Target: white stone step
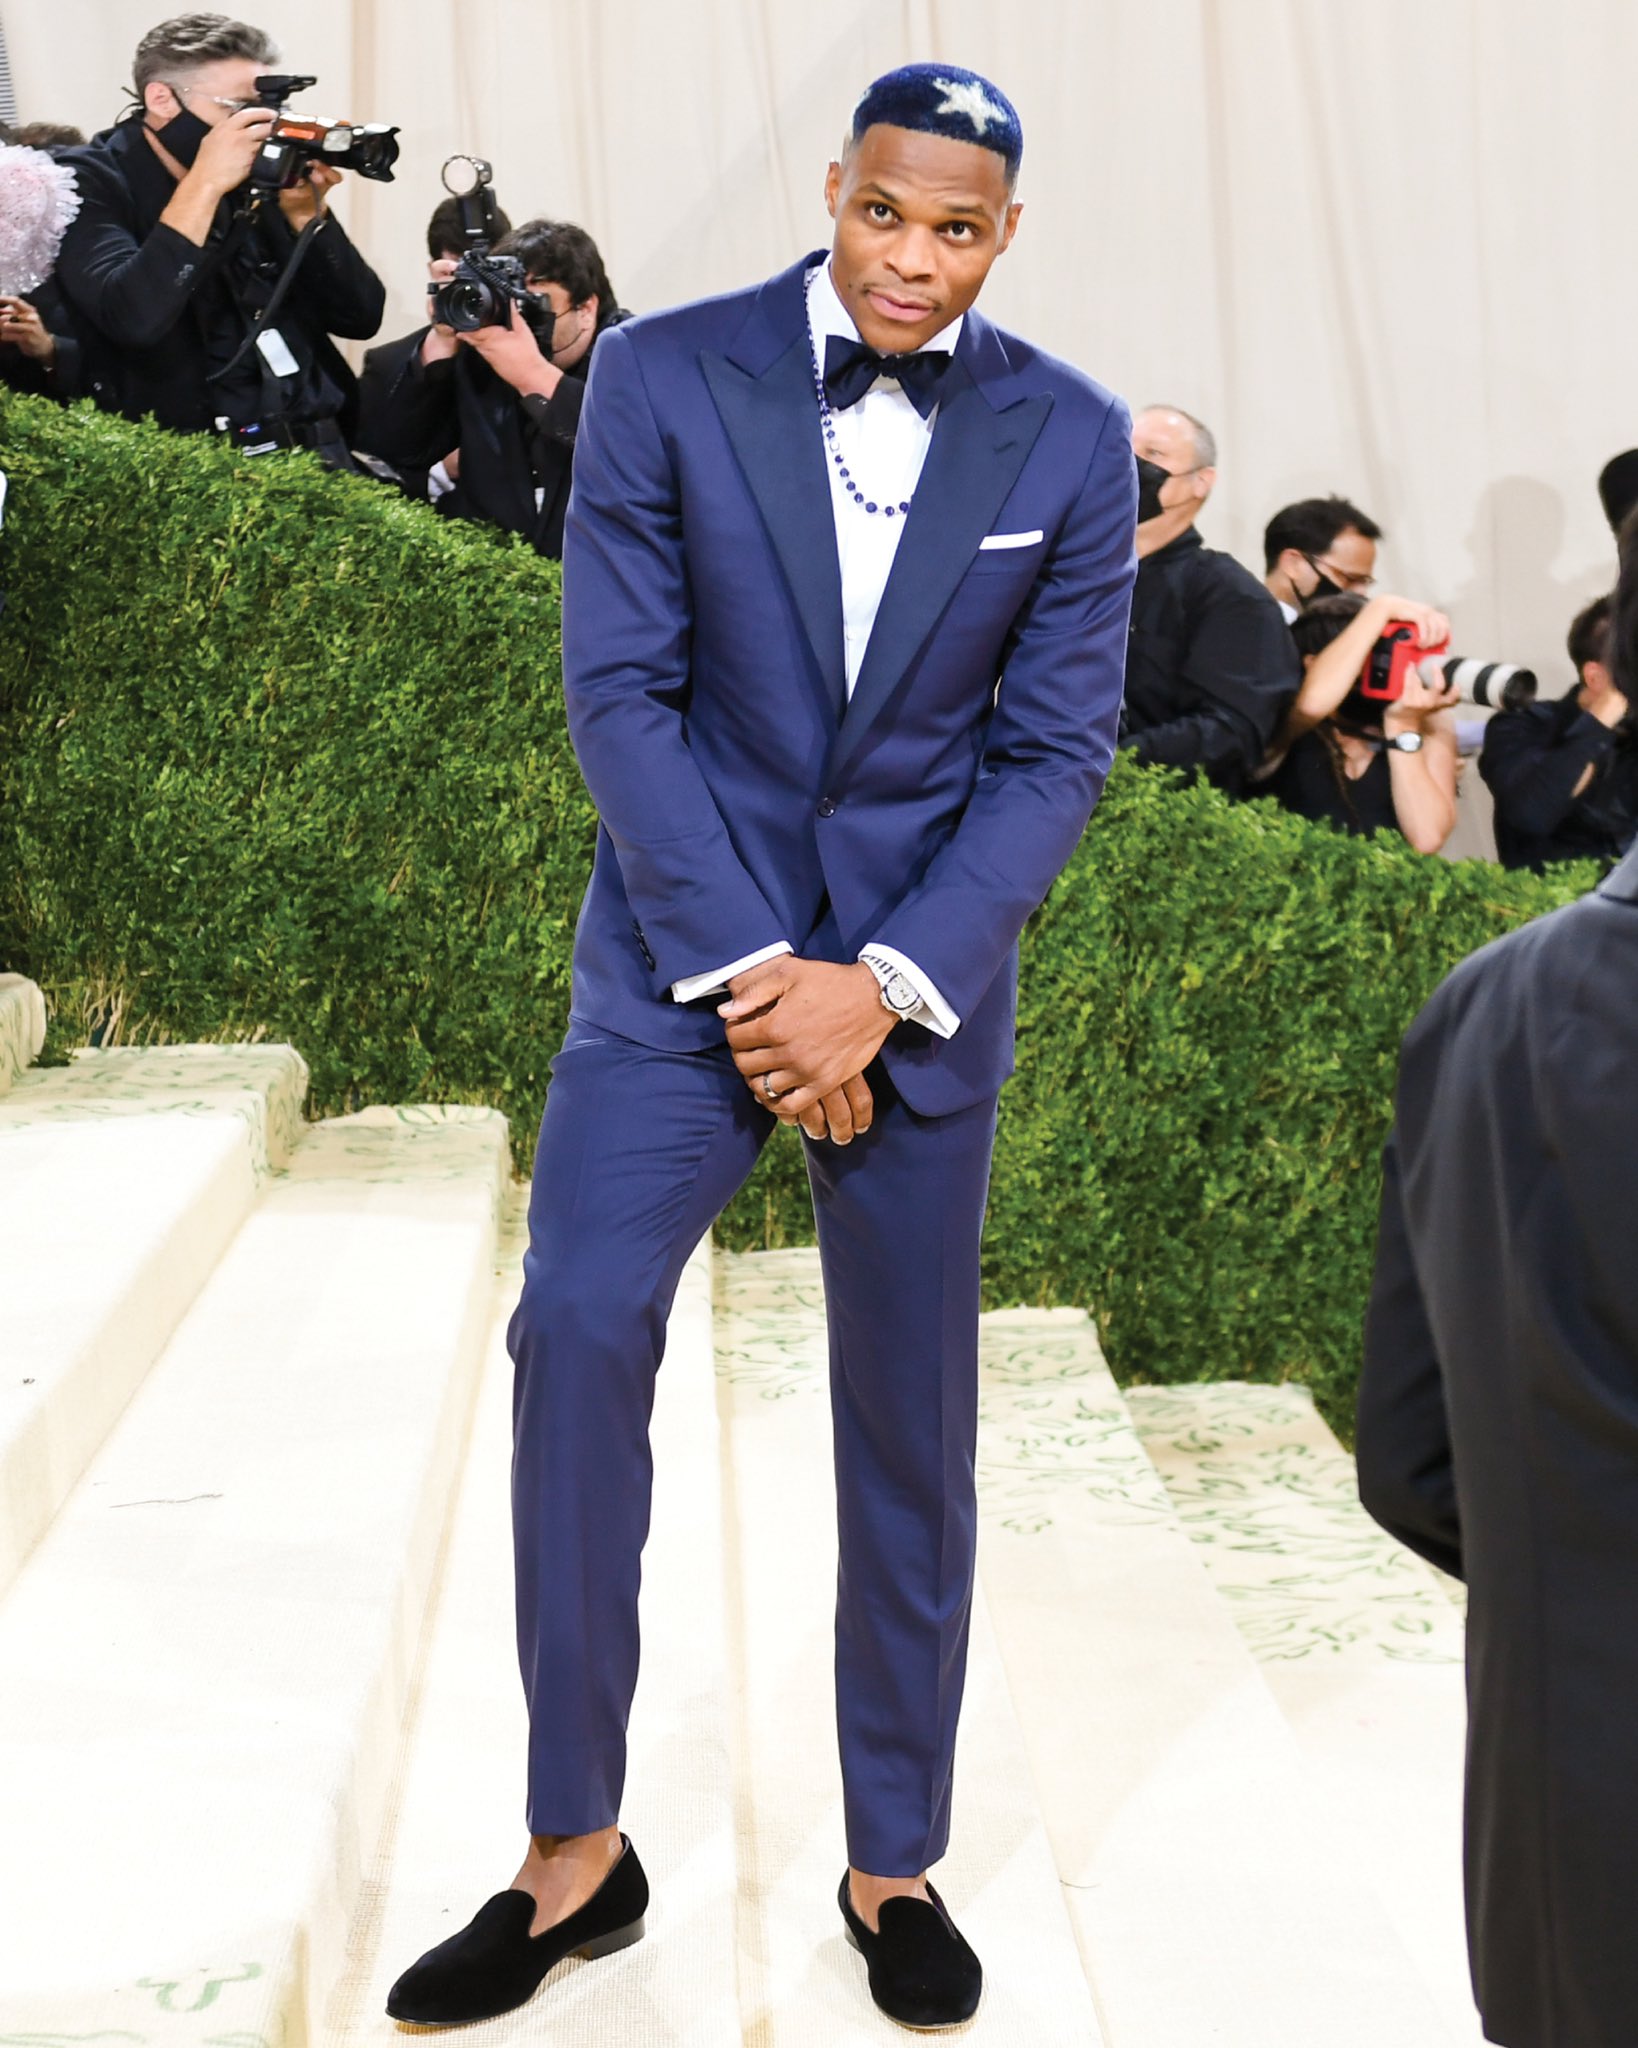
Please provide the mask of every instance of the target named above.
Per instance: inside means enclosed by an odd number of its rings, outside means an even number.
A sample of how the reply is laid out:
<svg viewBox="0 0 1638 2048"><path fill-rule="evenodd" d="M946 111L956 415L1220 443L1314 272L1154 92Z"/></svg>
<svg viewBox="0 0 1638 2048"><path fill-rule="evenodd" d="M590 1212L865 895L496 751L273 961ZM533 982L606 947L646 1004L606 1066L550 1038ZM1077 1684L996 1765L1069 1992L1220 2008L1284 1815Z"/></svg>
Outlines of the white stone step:
<svg viewBox="0 0 1638 2048"><path fill-rule="evenodd" d="M346 1927L383 1811L427 1592L465 1439L492 1293L496 1209L506 1169L505 1121L489 1112L375 1112L314 1127L273 1182L0 1606L0 2036L44 2039L98 2036L227 2048L307 2041L344 1961Z"/></svg>
<svg viewBox="0 0 1638 2048"><path fill-rule="evenodd" d="M1293 1735L1176 1518L1083 1316L1071 1311L1017 1311L985 1318L981 1464L982 1569L1050 1832L1112 2048L1448 2048L1454 2038L1369 1884L1353 1873L1354 1838L1338 1828Z"/></svg>
<svg viewBox="0 0 1638 2048"><path fill-rule="evenodd" d="M861 1960L846 1944L834 1897L846 1861L832 1679L836 1538L822 1291L815 1252L719 1256L717 1334L730 1506L730 1556L738 1572L730 1644L736 1672L739 1839L739 1963L744 2041L760 2048L839 2048L904 2039L871 2005ZM985 2001L975 2026L998 2048L1096 2048L1102 2037L1057 1878L989 1613L981 1595L976 1604L957 1768L952 1845L935 1879L987 1968Z"/></svg>
<svg viewBox="0 0 1638 2048"><path fill-rule="evenodd" d="M82 1054L68 1066L24 1071L0 1101L0 1592L10 1583L249 1212L259 1181L288 1157L306 1091L307 1069L287 1046L240 1046L118 1050Z"/></svg>
<svg viewBox="0 0 1638 2048"><path fill-rule="evenodd" d="M1354 1462L1325 1425L1305 1388L1228 1384L1128 1389L1129 1410L1183 1525L1317 1775L1330 1805L1330 1829L1350 1846L1350 1863L1368 1879L1442 2010L1452 2039L1478 2047L1483 2038L1469 1983L1462 1898L1462 1772L1466 1722L1463 1621L1433 1573L1371 1521L1359 1505Z"/></svg>
<svg viewBox="0 0 1638 2048"><path fill-rule="evenodd" d="M652 1425L656 1472L653 1522L642 1575L643 1665L630 1728L628 1792L622 1823L639 1850L654 1893L644 1942L595 1964L565 1961L528 2004L483 2029L485 2048L553 2040L717 2048L740 2039L734 1969L734 1811L729 1769L721 1480L714 1394L709 1253L703 1247L686 1271L670 1323ZM404 1737L391 1809L354 1928L348 1969L328 2012L320 2048L354 2048L403 2040L383 2006L392 1981L426 1949L463 1926L484 1900L510 1883L528 1844L525 1808L527 1718L515 1650L510 1500L512 1366L505 1347L506 1324L518 1295L523 1216L517 1207L495 1298L483 1385Z"/></svg>
<svg viewBox="0 0 1638 2048"><path fill-rule="evenodd" d="M43 1046L46 1027L46 1012L42 993L38 986L18 974L0 974L0 1097L5 1095L18 1075L31 1065Z"/></svg>

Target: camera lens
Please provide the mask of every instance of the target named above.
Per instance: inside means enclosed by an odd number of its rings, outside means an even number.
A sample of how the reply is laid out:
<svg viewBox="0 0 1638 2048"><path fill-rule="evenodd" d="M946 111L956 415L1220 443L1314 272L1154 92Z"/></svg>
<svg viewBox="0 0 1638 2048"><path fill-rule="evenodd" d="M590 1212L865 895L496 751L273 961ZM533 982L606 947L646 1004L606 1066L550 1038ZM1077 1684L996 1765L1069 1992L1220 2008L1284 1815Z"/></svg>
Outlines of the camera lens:
<svg viewBox="0 0 1638 2048"><path fill-rule="evenodd" d="M458 331L474 331L487 324L495 324L494 298L488 287L478 280L456 278L451 281L441 296L446 324Z"/></svg>

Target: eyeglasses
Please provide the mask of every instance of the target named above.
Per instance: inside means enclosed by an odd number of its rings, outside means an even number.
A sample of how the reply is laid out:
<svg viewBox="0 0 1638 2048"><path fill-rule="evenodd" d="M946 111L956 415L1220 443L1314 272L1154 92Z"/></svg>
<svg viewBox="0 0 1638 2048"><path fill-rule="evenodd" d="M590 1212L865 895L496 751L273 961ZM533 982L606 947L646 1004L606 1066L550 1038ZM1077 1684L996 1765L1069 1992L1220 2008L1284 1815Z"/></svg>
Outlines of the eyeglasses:
<svg viewBox="0 0 1638 2048"><path fill-rule="evenodd" d="M200 96L234 114L262 104L257 98L230 98L204 93L198 88L192 88L169 81L165 81L179 97Z"/></svg>
<svg viewBox="0 0 1638 2048"><path fill-rule="evenodd" d="M1374 588L1376 579L1369 573L1348 571L1323 556L1304 555L1304 558L1316 572L1324 575L1350 593L1364 593Z"/></svg>

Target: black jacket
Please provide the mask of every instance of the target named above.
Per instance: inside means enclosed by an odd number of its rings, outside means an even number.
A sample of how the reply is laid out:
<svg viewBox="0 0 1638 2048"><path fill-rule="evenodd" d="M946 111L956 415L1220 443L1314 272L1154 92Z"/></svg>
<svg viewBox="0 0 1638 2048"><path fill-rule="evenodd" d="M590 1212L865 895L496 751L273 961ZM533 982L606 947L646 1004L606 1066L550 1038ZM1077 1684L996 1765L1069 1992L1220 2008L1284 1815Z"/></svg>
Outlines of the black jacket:
<svg viewBox="0 0 1638 2048"><path fill-rule="evenodd" d="M1638 1950L1629 1925L1638 1890L1638 1332L1638 853L1630 854L1599 892L1501 939L1463 963L1435 993L1405 1038L1357 1417L1359 1484L1366 1507L1392 1534L1469 1585L1466 1875L1474 1982L1488 2038L1511 2048L1630 2048L1638 2034Z"/></svg>
<svg viewBox="0 0 1638 2048"><path fill-rule="evenodd" d="M1121 740L1143 761L1202 770L1212 782L1236 794L1247 794L1247 778L1268 754L1276 731L1301 682L1300 659L1279 605L1262 584L1229 555L1207 548L1194 528L1139 563L1132 608Z"/></svg>
<svg viewBox="0 0 1638 2048"><path fill-rule="evenodd" d="M1487 725L1478 767L1495 800L1495 830L1499 855L1505 866L1541 869L1550 862L1581 858L1619 859L1638 832L1638 735L1611 729L1580 708L1574 690L1565 697L1496 714ZM1595 767L1594 779L1580 798L1572 793L1589 764Z"/></svg>
<svg viewBox="0 0 1638 2048"><path fill-rule="evenodd" d="M271 194L251 221L235 220L236 195L223 201L204 249L159 220L176 186L144 137L140 121L130 120L59 158L74 171L82 206L63 240L55 279L79 318L91 361L89 383L100 404L136 418L150 411L162 425L182 431L208 430L219 413L240 417L339 418L350 433L357 383L329 335L368 339L380 326L386 290L331 216L317 233L275 322L301 368L298 377L275 379L254 350L230 387L206 382L248 330L248 310L264 303L296 240Z"/></svg>
<svg viewBox="0 0 1638 2048"><path fill-rule="evenodd" d="M460 453L459 483L451 507L461 516L482 520L523 535L543 556L560 557L572 472L573 451L591 358L602 333L630 316L617 308L599 323L592 347L565 374L549 400L523 399L480 355L464 346L455 357L426 366L419 359L427 328L368 352L360 384L358 447L393 465L417 489L426 472L458 446Z"/></svg>

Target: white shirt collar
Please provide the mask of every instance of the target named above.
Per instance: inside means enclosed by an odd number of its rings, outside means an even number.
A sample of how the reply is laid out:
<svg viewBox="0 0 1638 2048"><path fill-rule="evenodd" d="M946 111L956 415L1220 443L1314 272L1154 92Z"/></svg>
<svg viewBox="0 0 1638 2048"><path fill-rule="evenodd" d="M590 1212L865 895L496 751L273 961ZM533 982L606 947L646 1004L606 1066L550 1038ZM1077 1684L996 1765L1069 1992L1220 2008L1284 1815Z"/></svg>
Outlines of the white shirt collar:
<svg viewBox="0 0 1638 2048"><path fill-rule="evenodd" d="M810 273L810 287L807 297L810 321L822 363L824 342L831 334L854 340L862 339L856 324L835 289L828 257L818 267L817 275ZM934 335L915 352L940 351L953 354L966 317L962 315Z"/></svg>

